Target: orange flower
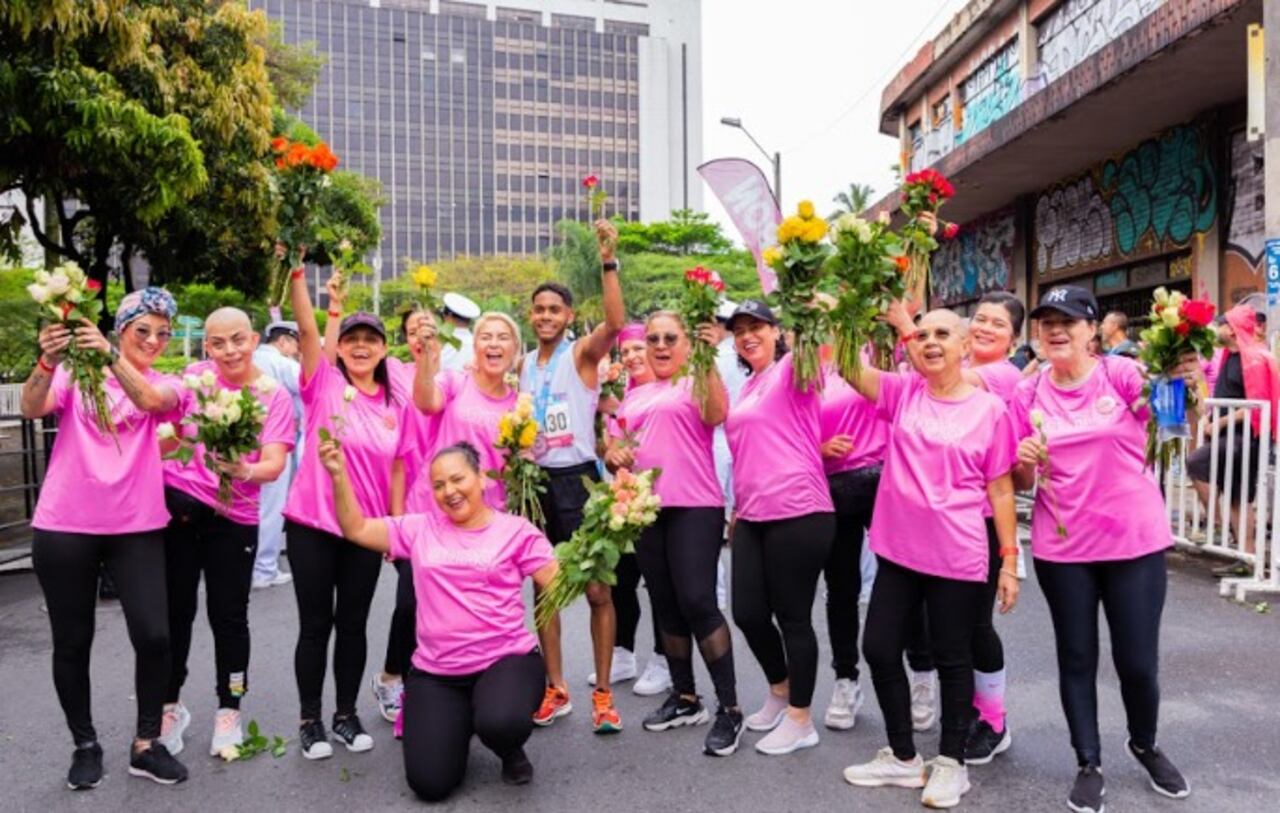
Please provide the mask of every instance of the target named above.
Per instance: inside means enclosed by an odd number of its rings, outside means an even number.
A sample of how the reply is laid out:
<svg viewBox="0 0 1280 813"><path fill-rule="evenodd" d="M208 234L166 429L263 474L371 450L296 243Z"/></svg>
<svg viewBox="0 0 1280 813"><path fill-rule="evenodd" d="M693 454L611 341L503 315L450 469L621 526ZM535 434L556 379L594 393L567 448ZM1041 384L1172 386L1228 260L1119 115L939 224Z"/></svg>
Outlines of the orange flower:
<svg viewBox="0 0 1280 813"><path fill-rule="evenodd" d="M309 163L314 167L324 172L331 172L336 168L339 162L338 158L329 148L326 143L320 142L311 152Z"/></svg>
<svg viewBox="0 0 1280 813"><path fill-rule="evenodd" d="M282 136L278 136L272 139L271 144L272 150L275 152L282 152L286 150L289 145L288 140Z"/></svg>
<svg viewBox="0 0 1280 813"><path fill-rule="evenodd" d="M275 165L278 170L283 170L286 165L284 158L280 157L275 159Z"/></svg>
<svg viewBox="0 0 1280 813"><path fill-rule="evenodd" d="M284 158L285 164L289 167L294 167L308 161L311 151L305 144L297 143L293 143L285 154Z"/></svg>
<svg viewBox="0 0 1280 813"><path fill-rule="evenodd" d="M910 267L910 259L905 255L898 255L893 258L897 267L900 272L906 272Z"/></svg>

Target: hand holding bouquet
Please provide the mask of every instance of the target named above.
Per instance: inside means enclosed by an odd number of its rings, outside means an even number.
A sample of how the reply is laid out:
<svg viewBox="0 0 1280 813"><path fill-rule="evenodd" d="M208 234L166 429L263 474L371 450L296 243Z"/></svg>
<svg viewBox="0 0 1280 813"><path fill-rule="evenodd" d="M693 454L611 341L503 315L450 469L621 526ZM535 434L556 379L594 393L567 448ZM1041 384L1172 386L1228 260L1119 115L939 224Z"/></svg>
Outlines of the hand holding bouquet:
<svg viewBox="0 0 1280 813"><path fill-rule="evenodd" d="M829 322L827 310L817 301L818 287L823 275L823 267L832 249L823 241L828 231L828 223L816 215L812 201L800 201L796 214L786 218L777 228L778 246L765 249L762 257L778 276L777 296L783 312L783 324L794 332L793 365L795 386L804 391L819 387L821 382L819 348L827 333Z"/></svg>
<svg viewBox="0 0 1280 813"><path fill-rule="evenodd" d="M539 498L546 488L547 473L532 459L531 452L538 436L539 426L533 415L533 402L531 393L520 393L515 409L506 413L500 418L495 448L507 452L502 471L488 471L489 476L502 481L505 487L507 511L525 518L540 528L544 528L546 523Z"/></svg>
<svg viewBox="0 0 1280 813"><path fill-rule="evenodd" d="M230 506L233 494L233 482L229 467L242 456L260 448L259 437L266 415L266 408L255 394L255 390L265 394L273 391L277 382L264 375L251 386L245 386L238 390L225 389L219 385L213 370L205 370L200 375L188 374L183 377L183 384L196 398L196 409L182 420L182 426L192 429L191 433L181 432L171 424L162 424L157 431L161 440L179 440L180 446L164 457L189 464L194 457L196 445L202 445L204 450L203 464L210 470L219 472L218 500L223 506Z"/></svg>
<svg viewBox="0 0 1280 813"><path fill-rule="evenodd" d="M691 374L693 378L692 396L704 413L711 393L708 384L711 372L716 369L717 351L715 347L696 337L695 332L699 326L714 322L717 310L720 305L725 286L717 272L699 266L684 272L683 293L679 308L679 312L686 329L693 338L692 346L685 369L681 370L680 375Z"/></svg>
<svg viewBox="0 0 1280 813"><path fill-rule="evenodd" d="M1198 398L1195 388L1187 388L1185 381L1174 372L1189 353L1204 359L1211 355L1218 339L1211 326L1216 307L1208 301L1190 299L1180 292L1171 293L1161 286L1154 292L1150 326L1141 332L1142 346L1138 359L1145 365L1149 379L1143 393L1150 398L1151 412L1147 426L1146 464L1150 466L1158 460L1166 467L1184 438L1191 437L1186 415L1188 406L1194 408Z"/></svg>
<svg viewBox="0 0 1280 813"><path fill-rule="evenodd" d="M837 371L845 378L850 380L860 371L862 351L871 343L877 368L892 369L893 353L898 341L897 330L885 321L883 315L892 303L903 299L907 291L904 269L907 265L901 241L888 227L888 217L871 223L853 214L846 214L836 221L833 228L835 253L828 262L828 268L841 287L837 303L831 314L835 336L834 352Z"/></svg>
<svg viewBox="0 0 1280 813"><path fill-rule="evenodd" d="M943 203L955 195L953 184L931 168L908 174L903 185L901 209L908 220L901 233L907 265L906 274L906 290L909 301L923 303L930 269L930 256L939 246L934 234L938 226L937 213ZM958 228L955 224L943 224L943 235L949 239L956 235Z"/></svg>
<svg viewBox="0 0 1280 813"><path fill-rule="evenodd" d="M652 469L635 474L624 468L617 470L613 482L605 483L584 479L589 496L583 510L583 521L568 541L556 546L555 553L560 566L551 583L537 599L534 622L540 628L584 593L590 583L616 584L616 567L622 555L633 552L635 543L644 529L656 521L661 500L653 492L653 484L661 471Z"/></svg>
<svg viewBox="0 0 1280 813"><path fill-rule="evenodd" d="M322 189L331 184L330 174L338 166L339 160L323 141L314 147L279 136L272 140L272 149L275 155L276 174L273 179L280 198L279 215L279 239L286 247L285 255L273 270L268 292L269 304L276 305L283 301L291 270L301 264L303 246L316 245L321 241L316 215L316 203Z"/></svg>

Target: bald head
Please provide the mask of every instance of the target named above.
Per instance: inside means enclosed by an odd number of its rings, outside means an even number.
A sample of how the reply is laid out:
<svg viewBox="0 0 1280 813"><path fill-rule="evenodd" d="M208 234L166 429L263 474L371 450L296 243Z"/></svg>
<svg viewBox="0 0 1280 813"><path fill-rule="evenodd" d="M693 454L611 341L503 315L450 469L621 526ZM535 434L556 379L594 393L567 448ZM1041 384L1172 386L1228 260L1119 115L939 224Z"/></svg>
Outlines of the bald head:
<svg viewBox="0 0 1280 813"><path fill-rule="evenodd" d="M968 327L968 321L949 309L936 309L926 313L919 322L919 327L945 327L962 338L967 335Z"/></svg>
<svg viewBox="0 0 1280 813"><path fill-rule="evenodd" d="M223 378L237 385L245 384L256 378L256 372L252 362L252 354L259 342L259 336L253 329L249 316L239 308L227 307L215 310L205 319L205 336L204 345L207 357L216 363Z"/></svg>
<svg viewBox="0 0 1280 813"><path fill-rule="evenodd" d="M252 323L248 314L239 308L231 307L222 307L209 314L205 321L205 328L206 334L214 332L223 333L232 333L242 330L252 331Z"/></svg>

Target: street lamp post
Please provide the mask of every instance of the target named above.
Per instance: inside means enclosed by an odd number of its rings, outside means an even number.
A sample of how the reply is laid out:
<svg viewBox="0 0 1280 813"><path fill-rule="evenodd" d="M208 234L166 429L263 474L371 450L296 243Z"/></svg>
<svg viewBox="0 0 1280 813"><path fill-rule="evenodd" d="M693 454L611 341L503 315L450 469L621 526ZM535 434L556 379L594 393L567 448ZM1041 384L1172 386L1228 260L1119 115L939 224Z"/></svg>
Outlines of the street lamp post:
<svg viewBox="0 0 1280 813"><path fill-rule="evenodd" d="M781 183L781 152L768 153L743 125L740 118L732 117L722 117L720 121L722 125L742 130L747 137L761 152L772 165L774 178L774 192L779 208L782 208Z"/></svg>

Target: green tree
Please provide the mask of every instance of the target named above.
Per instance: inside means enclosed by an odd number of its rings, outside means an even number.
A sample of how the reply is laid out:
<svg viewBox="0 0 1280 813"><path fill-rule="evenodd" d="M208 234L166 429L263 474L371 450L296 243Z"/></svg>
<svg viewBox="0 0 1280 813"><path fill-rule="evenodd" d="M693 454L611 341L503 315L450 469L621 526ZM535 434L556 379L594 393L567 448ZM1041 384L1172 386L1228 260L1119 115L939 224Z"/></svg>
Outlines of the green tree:
<svg viewBox="0 0 1280 813"><path fill-rule="evenodd" d="M872 201L874 190L870 185L855 183L850 183L847 190L839 192L832 199L838 208L829 215L828 220L833 221L843 215L851 213L856 215L866 210Z"/></svg>
<svg viewBox="0 0 1280 813"><path fill-rule="evenodd" d="M325 56L316 53L316 42L310 41L293 44L286 43L283 37L283 25L278 21L269 21L266 40L262 43L265 53L265 63L277 103L285 108L296 110L304 106L326 61Z"/></svg>
<svg viewBox="0 0 1280 813"><path fill-rule="evenodd" d="M624 253L651 252L683 256L695 255L717 255L727 251L732 247L731 241L724 236L719 224L712 222L708 214L684 209L673 210L670 220L642 223L616 221L619 232L619 252Z"/></svg>

